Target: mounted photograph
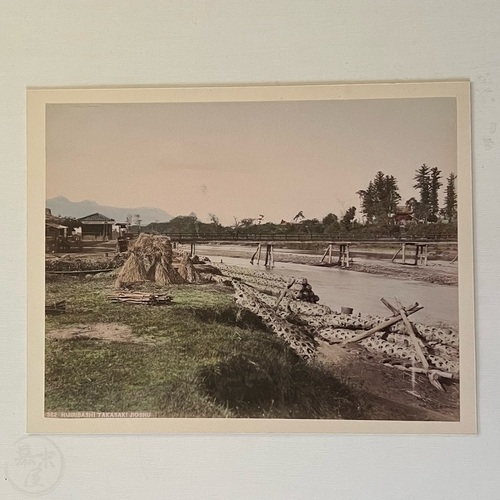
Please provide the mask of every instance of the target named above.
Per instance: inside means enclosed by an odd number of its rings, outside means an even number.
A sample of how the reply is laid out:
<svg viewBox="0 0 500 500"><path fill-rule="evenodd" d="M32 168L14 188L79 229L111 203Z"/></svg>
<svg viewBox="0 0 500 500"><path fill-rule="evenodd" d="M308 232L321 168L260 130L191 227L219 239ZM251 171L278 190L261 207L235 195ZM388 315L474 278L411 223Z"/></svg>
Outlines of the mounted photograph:
<svg viewBox="0 0 500 500"><path fill-rule="evenodd" d="M218 87L29 89L27 93L28 127L28 432L73 433L247 432L476 433L470 105L470 84L466 81L436 82Z"/></svg>

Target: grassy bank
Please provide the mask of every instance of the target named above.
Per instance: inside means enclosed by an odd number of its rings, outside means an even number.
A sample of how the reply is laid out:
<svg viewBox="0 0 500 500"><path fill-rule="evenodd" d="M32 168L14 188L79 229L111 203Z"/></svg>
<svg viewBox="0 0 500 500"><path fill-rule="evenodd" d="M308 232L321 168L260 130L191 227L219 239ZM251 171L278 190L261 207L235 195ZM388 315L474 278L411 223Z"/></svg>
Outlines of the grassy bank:
<svg viewBox="0 0 500 500"><path fill-rule="evenodd" d="M366 402L355 387L337 374L313 364L305 364L282 341L265 330L259 319L247 312L239 312L233 302L231 290L216 285L180 285L170 287L168 291L173 297L172 305L158 307L113 303L107 297L113 286L111 279L58 277L47 282L47 300L67 300L67 311L64 315L48 317L46 323L46 411L149 411L164 417L227 417L336 418L355 419L368 418ZM95 323L126 328L130 335L124 339L95 340L91 334ZM71 340L59 338L68 328L85 332Z"/></svg>

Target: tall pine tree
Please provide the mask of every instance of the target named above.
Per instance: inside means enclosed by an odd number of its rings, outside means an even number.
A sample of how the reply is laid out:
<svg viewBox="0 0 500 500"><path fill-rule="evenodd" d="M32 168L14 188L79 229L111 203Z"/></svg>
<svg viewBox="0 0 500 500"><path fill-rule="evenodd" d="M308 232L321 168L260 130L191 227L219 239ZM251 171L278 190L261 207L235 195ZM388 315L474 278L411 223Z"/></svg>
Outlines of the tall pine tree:
<svg viewBox="0 0 500 500"><path fill-rule="evenodd" d="M384 175L382 171L378 171L373 180L369 182L367 189L356 192L361 198L361 210L366 218L367 222L387 222L390 218L391 214L395 213L396 207L401 198L396 178L391 175Z"/></svg>
<svg viewBox="0 0 500 500"><path fill-rule="evenodd" d="M429 167L424 163L415 173L414 179L416 182L413 187L418 190L420 194L420 198L415 215L417 218L426 222L430 214L431 186L431 173Z"/></svg>
<svg viewBox="0 0 500 500"><path fill-rule="evenodd" d="M440 182L441 176L441 171L436 167L432 167L430 174L430 188L429 211L429 215L432 217L433 221L437 221L437 219L439 212L439 190L443 184Z"/></svg>
<svg viewBox="0 0 500 500"><path fill-rule="evenodd" d="M445 200L444 215L451 221L456 220L457 216L457 201L456 186L455 182L457 177L455 173L450 173L447 179L446 191Z"/></svg>

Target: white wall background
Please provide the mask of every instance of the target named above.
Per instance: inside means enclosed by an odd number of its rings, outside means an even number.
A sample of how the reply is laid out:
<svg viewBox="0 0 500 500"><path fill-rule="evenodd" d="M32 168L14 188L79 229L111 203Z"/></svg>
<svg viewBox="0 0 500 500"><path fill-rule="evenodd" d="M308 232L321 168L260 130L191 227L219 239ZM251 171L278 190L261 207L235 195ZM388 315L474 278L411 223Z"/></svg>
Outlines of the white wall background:
<svg viewBox="0 0 500 500"><path fill-rule="evenodd" d="M0 283L0 462L8 461L6 447L25 434L25 313L26 197L25 90L27 86L146 85L412 80L471 78L473 85L473 118L479 435L474 437L301 435L297 436L170 436L52 437L65 456L65 476L47 498L252 498L439 499L500 498L499 364L499 229L500 87L500 3L496 0L419 0L311 0L243 0L98 1L80 0L2 1L0 12L0 186L2 213L0 220ZM0 479L0 498L23 498L4 477L2 465Z"/></svg>

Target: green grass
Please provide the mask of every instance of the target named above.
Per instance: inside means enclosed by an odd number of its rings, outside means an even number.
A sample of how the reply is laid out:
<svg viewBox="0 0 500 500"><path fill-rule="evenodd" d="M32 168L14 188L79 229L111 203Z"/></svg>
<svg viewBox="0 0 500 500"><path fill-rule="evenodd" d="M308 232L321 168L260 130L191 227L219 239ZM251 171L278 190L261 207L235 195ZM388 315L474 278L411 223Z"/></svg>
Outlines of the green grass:
<svg viewBox="0 0 500 500"><path fill-rule="evenodd" d="M68 277L59 277L47 283L47 300L67 300L67 314L46 317L46 331L78 324L105 322L128 325L134 335L145 343L123 343L92 340L46 340L46 411L148 411L168 417L361 418L365 418L367 410L364 400L356 389L330 371L313 364L306 364L293 353L283 341L267 331L256 316L235 307L230 290L217 285L179 285L168 288L173 297L172 305L153 307L110 302L107 295L113 289L110 279L84 279ZM153 291L153 285L142 287Z"/></svg>

